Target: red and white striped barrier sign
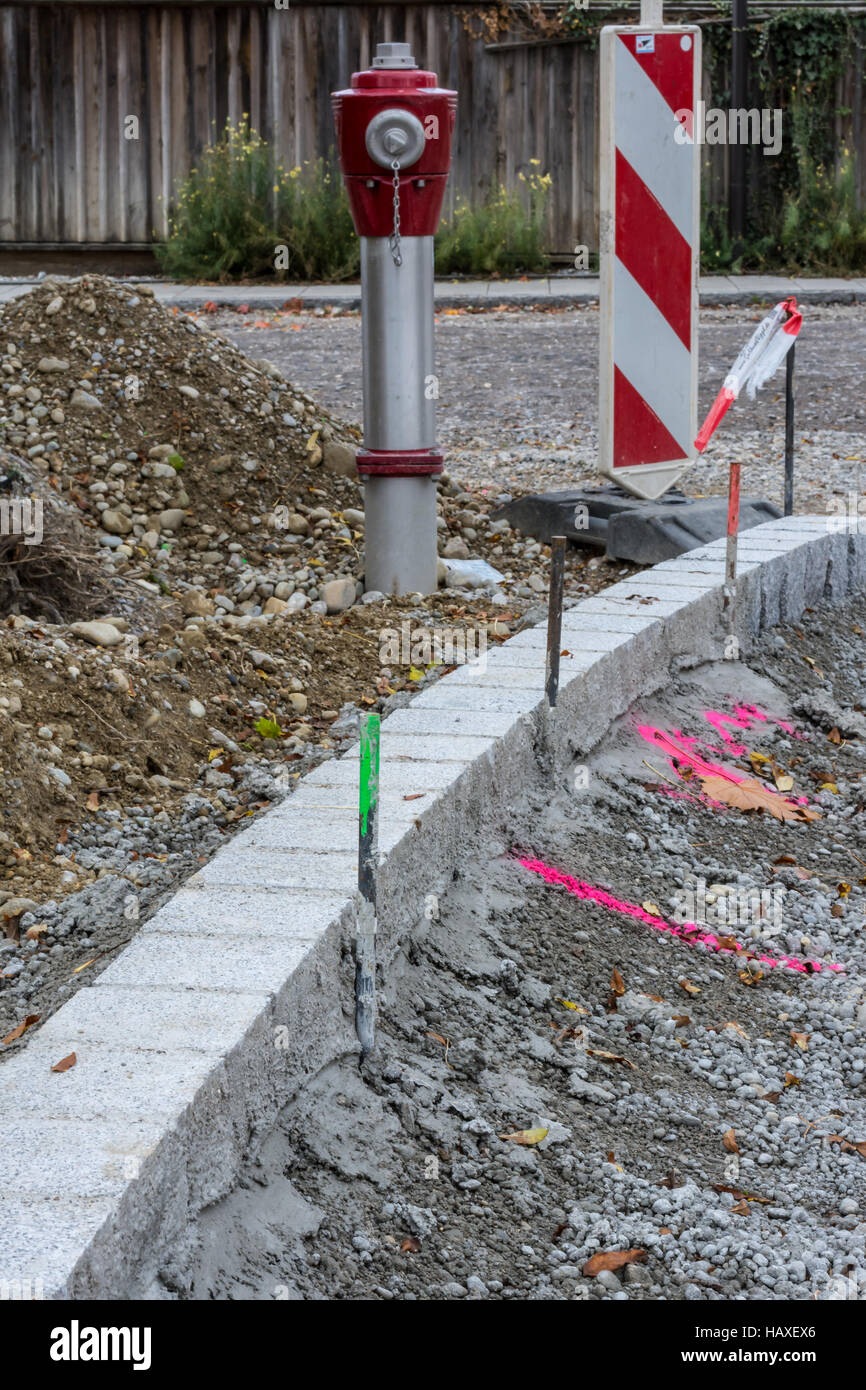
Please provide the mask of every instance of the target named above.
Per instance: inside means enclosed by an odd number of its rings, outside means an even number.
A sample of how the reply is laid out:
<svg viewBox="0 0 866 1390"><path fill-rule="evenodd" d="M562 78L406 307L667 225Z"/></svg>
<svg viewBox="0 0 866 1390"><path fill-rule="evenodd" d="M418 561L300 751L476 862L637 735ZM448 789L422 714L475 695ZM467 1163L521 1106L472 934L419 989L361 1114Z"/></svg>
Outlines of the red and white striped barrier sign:
<svg viewBox="0 0 866 1390"><path fill-rule="evenodd" d="M695 26L662 26L650 29L607 25L601 33L600 220L601 308L599 470L639 497L656 498L666 490L695 457L693 444L697 423L697 348L700 182L699 146L693 142L691 114L697 109L701 75L701 35Z"/></svg>
<svg viewBox="0 0 866 1390"><path fill-rule="evenodd" d="M797 307L797 299L792 296L776 305L773 311L763 319L737 358L703 424L694 444L699 453L705 449L710 438L729 408L745 386L750 399L754 399L756 393L776 372L794 344L802 326L802 313Z"/></svg>

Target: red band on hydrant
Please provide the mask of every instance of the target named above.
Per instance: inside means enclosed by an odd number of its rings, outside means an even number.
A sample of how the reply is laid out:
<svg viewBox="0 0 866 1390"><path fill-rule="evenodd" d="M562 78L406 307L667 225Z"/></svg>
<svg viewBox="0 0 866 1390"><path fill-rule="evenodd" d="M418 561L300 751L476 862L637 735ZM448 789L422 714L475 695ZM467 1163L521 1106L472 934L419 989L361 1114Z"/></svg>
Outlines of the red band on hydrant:
<svg viewBox="0 0 866 1390"><path fill-rule="evenodd" d="M444 457L440 452L433 450L390 451L360 449L356 456L356 464L359 475L374 476L410 476L439 475L443 469Z"/></svg>

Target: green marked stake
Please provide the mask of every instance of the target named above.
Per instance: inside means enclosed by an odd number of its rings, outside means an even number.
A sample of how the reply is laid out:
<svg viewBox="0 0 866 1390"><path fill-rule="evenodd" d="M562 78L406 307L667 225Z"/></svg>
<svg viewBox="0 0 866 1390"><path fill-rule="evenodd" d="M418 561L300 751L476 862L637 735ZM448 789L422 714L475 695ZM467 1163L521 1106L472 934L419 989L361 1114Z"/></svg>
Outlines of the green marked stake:
<svg viewBox="0 0 866 1390"><path fill-rule="evenodd" d="M361 1063L374 1046L376 1015L375 968L376 901L376 871L378 855L378 812L380 745L380 716L367 714L360 719L360 763L358 879L359 899L356 936L355 1009L356 1032L361 1046Z"/></svg>

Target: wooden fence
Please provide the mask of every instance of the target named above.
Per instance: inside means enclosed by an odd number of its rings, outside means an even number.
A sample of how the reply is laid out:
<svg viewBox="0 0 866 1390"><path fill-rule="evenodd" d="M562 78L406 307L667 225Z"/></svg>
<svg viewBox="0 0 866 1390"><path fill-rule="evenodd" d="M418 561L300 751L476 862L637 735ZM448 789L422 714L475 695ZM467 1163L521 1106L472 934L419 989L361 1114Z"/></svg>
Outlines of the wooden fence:
<svg viewBox="0 0 866 1390"><path fill-rule="evenodd" d="M497 47L468 31L465 8L447 3L372 4L352 3L217 3L92 4L67 2L0 5L0 246L144 245L166 231L167 209L176 186L227 118L238 121L244 112L288 167L326 152L334 143L329 91L347 84L351 71L368 64L378 40L409 40L418 58L460 93L453 174L448 195L478 196L493 181L510 185L538 159L554 179L548 232L550 249L564 253L579 243L597 246L597 54L583 44L562 41ZM852 109L839 128L859 154L866 148L866 120L861 67L840 84L840 104ZM709 151L712 197L725 203L725 150ZM862 194L864 158L859 158L858 177Z"/></svg>

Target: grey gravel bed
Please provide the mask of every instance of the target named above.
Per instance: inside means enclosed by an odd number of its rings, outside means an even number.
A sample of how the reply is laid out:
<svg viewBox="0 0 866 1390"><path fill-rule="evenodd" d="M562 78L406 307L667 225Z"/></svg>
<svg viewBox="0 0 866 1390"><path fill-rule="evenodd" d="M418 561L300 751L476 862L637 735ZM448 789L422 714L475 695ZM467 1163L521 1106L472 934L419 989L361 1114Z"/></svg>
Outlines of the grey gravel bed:
<svg viewBox="0 0 866 1390"><path fill-rule="evenodd" d="M436 327L437 369L440 378L439 431L452 470L469 486L521 492L561 488L596 479L598 308L585 307L554 312L542 310L438 314ZM866 461L866 401L862 392L866 361L866 306L808 306L797 350L796 387L796 511L823 511L832 496L860 490L860 475ZM254 311L248 316L222 312L213 321L251 355L270 358L289 377L346 420L362 418L360 316L355 313L306 313L278 319ZM781 502L784 435L784 377L780 373L752 403L744 398L733 407L703 462L682 478L686 490L721 493L727 489L727 463L734 456L746 464L744 487ZM701 310L699 418L707 411L734 359L764 311L729 307ZM259 318L278 323L278 328L254 327Z"/></svg>
<svg viewBox="0 0 866 1390"><path fill-rule="evenodd" d="M844 609L808 612L799 625L768 633L749 663L720 662L683 673L662 695L635 708L556 787L530 790L477 866L428 909L383 985L378 1046L361 1073L353 1056L323 1073L285 1108L280 1125L251 1160L240 1188L201 1218L193 1278L164 1270L162 1296L249 1299L785 1300L866 1299L864 912L866 730L863 669L866 596ZM638 729L643 723L720 745L704 710L731 712L745 703L768 716L744 730L727 723L748 751L774 758L822 817L810 823L784 822L701 803ZM516 850L669 920L705 882L721 899L767 892L773 912L750 909L730 931L752 951L844 965L844 972L771 969L683 941L543 881L516 862ZM621 1269L583 1272L592 1255L630 1249L644 1254ZM537 1145L501 1137L537 1127L549 1131ZM712 928L716 906L699 912Z"/></svg>

